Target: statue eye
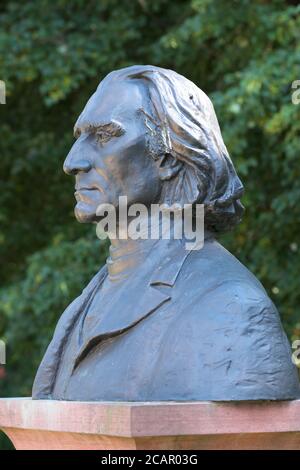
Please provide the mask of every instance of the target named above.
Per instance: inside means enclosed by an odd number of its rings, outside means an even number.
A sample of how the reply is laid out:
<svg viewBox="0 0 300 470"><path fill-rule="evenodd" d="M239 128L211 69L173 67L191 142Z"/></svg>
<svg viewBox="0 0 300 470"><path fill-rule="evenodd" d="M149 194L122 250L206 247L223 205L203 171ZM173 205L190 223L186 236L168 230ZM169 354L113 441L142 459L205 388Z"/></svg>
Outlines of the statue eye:
<svg viewBox="0 0 300 470"><path fill-rule="evenodd" d="M97 131L95 135L97 143L102 144L108 142L111 138L112 137L110 133L109 132L101 131Z"/></svg>

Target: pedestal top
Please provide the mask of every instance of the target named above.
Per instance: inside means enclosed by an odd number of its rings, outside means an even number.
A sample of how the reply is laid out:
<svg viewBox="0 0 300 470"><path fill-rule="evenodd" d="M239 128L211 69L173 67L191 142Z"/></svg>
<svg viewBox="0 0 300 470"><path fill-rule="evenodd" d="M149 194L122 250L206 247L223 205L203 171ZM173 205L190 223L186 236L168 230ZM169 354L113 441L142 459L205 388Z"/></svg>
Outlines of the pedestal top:
<svg viewBox="0 0 300 470"><path fill-rule="evenodd" d="M209 435L250 433L271 433L300 432L300 400L281 402L221 402L150 402L75 402L43 400L33 400L29 398L1 398L0 403L0 428L30 429L47 431L88 434L99 434L109 436L129 437L134 438L150 436L178 436Z"/></svg>

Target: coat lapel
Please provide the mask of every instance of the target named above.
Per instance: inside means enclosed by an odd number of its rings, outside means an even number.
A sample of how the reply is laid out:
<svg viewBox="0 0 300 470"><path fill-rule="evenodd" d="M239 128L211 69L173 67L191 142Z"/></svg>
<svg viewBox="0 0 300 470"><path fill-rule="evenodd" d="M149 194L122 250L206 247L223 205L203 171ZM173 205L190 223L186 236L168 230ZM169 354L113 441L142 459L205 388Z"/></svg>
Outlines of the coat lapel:
<svg viewBox="0 0 300 470"><path fill-rule="evenodd" d="M32 396L33 398L44 399L51 398L51 395L64 347L67 342L70 333L74 327L78 318L81 314L87 308L91 298L97 288L101 285L107 274L106 266L104 266L93 278L83 291L81 295L74 300L66 309L61 316L54 333L53 338L48 347L37 372L33 386Z"/></svg>
<svg viewBox="0 0 300 470"><path fill-rule="evenodd" d="M74 358L74 369L87 354L90 350L104 339L118 335L133 327L172 298L172 289L184 262L189 254L185 249L182 243L176 243L172 249L165 246L164 255L159 263L153 270L149 280L144 282L142 289L135 289L136 297L129 302L133 309L126 310L126 315L116 311L120 315L111 315L101 318L101 304L99 314L99 323L84 339L82 343L78 345L78 351ZM105 265L94 277L83 291L81 295L72 302L63 313L58 323L52 340L39 367L34 382L32 396L36 399L50 399L64 349L69 337L81 315L85 315L93 298L95 293L100 287L107 275L107 269Z"/></svg>
<svg viewBox="0 0 300 470"><path fill-rule="evenodd" d="M155 267L151 274L141 280L140 276L133 280L129 290L123 292L121 302L112 301L111 309L105 315L101 315L101 305L99 305L99 311L96 316L100 318L95 327L86 332L79 331L79 335L83 340L79 342L79 348L74 363L74 369L92 349L105 339L116 336L123 333L134 326L154 312L166 302L172 299L172 288L181 269L189 253L184 247L179 239L177 244L166 242L164 253L167 253ZM120 305L120 303L124 304L124 309L114 309L114 305Z"/></svg>

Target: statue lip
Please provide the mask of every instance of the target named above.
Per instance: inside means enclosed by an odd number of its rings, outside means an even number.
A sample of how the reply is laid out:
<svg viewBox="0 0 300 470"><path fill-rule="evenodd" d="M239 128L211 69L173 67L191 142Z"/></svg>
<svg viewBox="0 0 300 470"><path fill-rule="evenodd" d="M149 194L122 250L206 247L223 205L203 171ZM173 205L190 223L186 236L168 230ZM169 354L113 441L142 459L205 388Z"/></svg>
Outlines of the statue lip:
<svg viewBox="0 0 300 470"><path fill-rule="evenodd" d="M78 187L80 188L75 188L75 195L77 192L84 191L89 191L96 190L99 188L93 187Z"/></svg>
<svg viewBox="0 0 300 470"><path fill-rule="evenodd" d="M78 202L84 200L85 198L84 194L86 193L86 198L87 196L88 198L87 193L90 192L98 190L99 192L99 189L94 187L81 187L77 189L75 188L74 196L75 198Z"/></svg>

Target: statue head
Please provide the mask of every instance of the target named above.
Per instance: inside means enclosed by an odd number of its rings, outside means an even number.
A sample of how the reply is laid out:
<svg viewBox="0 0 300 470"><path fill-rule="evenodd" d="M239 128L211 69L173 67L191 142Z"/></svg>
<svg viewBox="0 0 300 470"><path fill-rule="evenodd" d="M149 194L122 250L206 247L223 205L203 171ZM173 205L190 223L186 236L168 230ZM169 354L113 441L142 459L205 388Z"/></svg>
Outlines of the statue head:
<svg viewBox="0 0 300 470"><path fill-rule="evenodd" d="M118 208L118 196L127 196L128 204L142 203L148 206L153 203L184 204L205 204L205 224L208 229L215 231L228 230L240 221L243 211L243 207L239 200L243 193L243 186L236 173L223 140L213 105L207 95L189 80L173 71L153 66L134 66L111 72L101 81L96 91L89 100L75 125L74 132L76 140L64 163L65 172L76 176L75 196L77 201L75 215L80 222L97 222L96 208L102 203L109 203Z"/></svg>

